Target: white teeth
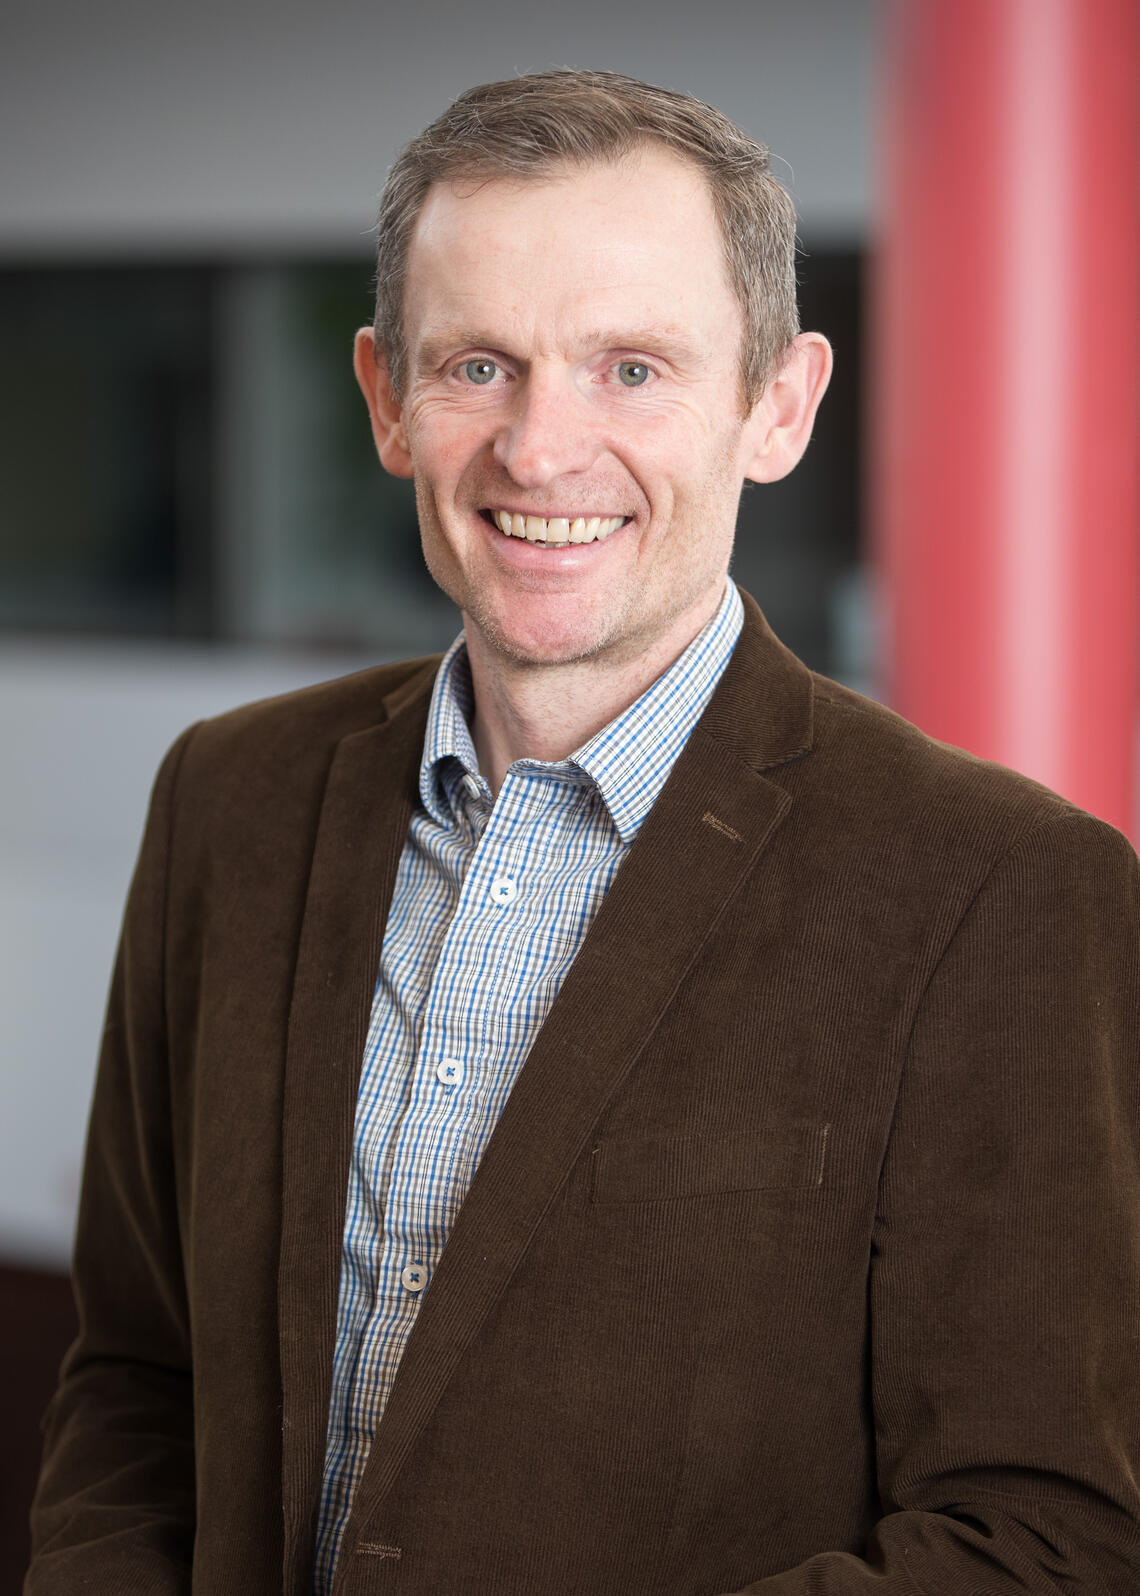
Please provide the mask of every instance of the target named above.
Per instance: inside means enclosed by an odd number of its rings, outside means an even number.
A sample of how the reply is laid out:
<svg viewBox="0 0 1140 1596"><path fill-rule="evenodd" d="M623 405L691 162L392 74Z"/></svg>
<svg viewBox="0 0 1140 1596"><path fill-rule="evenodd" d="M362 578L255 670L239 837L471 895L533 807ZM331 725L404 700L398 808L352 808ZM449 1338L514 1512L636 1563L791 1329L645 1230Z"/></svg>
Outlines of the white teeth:
<svg viewBox="0 0 1140 1596"><path fill-rule="evenodd" d="M567 519L563 517L547 518L535 515L524 515L503 510L494 510L489 513L494 523L503 534L550 546L603 540L624 525L626 519L620 516Z"/></svg>

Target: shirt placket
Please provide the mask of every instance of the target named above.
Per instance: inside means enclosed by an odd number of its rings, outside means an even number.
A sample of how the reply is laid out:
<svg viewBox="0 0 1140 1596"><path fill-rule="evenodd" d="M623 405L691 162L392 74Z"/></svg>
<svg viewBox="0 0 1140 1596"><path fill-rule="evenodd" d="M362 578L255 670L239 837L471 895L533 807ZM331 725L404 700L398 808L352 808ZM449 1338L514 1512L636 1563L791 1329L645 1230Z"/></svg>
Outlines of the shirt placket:
<svg viewBox="0 0 1140 1596"><path fill-rule="evenodd" d="M385 1220L383 1276L392 1290L418 1298L429 1282L491 1127L488 1111L505 1053L500 975L523 956L528 917L525 913L527 779L509 776L488 816L476 811L475 828L482 824L428 994L409 1102L395 1150Z"/></svg>

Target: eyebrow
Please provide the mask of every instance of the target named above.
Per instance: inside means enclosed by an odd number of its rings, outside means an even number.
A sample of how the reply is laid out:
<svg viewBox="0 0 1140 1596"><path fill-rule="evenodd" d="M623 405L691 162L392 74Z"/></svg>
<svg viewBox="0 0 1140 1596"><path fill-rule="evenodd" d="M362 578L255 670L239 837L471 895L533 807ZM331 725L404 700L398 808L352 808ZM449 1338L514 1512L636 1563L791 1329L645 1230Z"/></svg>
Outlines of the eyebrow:
<svg viewBox="0 0 1140 1596"><path fill-rule="evenodd" d="M599 327L588 331L582 342L583 347L594 350L609 349L624 349L658 353L681 366L700 367L707 364L708 356L680 328L668 325L649 324L638 327Z"/></svg>
<svg viewBox="0 0 1140 1596"><path fill-rule="evenodd" d="M708 365L708 356L681 329L667 325L651 325L638 327L599 327L590 329L574 342L577 347L587 353L605 350L630 350L659 355L680 367L699 369ZM458 326L431 333L414 349L413 358L418 369L432 370L444 363L451 353L467 349L484 350L517 360L507 348L499 346L495 339L482 336L477 329Z"/></svg>
<svg viewBox="0 0 1140 1596"><path fill-rule="evenodd" d="M468 329L457 327L443 329L423 339L412 351L413 359L418 366L432 368L439 364L453 352L467 348L491 348L490 344Z"/></svg>

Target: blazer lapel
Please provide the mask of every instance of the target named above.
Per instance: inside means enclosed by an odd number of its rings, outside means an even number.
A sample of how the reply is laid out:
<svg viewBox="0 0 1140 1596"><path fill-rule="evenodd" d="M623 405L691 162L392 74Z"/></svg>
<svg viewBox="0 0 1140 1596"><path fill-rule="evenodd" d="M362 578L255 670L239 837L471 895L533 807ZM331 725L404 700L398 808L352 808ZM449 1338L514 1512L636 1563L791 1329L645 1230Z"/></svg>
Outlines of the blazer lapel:
<svg viewBox="0 0 1140 1596"><path fill-rule="evenodd" d="M432 671L417 674L386 701L387 722L345 737L337 746L328 775L312 862L289 1017L282 1132L282 1233L278 1280L280 1353L283 1391L282 1484L285 1524L285 1591L300 1590L311 1566L315 1518L325 1452L344 1214L358 1083L386 916L414 802Z"/></svg>
<svg viewBox="0 0 1140 1596"><path fill-rule="evenodd" d="M716 694L643 827L573 965L522 1070L474 1178L419 1312L366 1467L342 1556L349 1558L358 1539L367 1539L378 1512L464 1352L505 1286L560 1185L587 1146L600 1116L642 1051L687 969L792 804L787 792L757 771L803 754L811 735L811 685L808 671L776 642L750 600L748 625Z"/></svg>

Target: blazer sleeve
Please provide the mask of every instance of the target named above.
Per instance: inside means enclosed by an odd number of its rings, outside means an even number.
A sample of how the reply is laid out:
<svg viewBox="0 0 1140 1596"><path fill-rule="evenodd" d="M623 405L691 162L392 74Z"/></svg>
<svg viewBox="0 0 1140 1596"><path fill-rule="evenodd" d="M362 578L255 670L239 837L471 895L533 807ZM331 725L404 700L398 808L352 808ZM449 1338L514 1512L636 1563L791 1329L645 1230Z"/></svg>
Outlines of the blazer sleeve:
<svg viewBox="0 0 1140 1596"><path fill-rule="evenodd" d="M991 873L950 939L916 1012L880 1189L870 1279L872 1384L881 1516L861 1557L829 1552L746 1587L750 1596L990 1596L1134 1593L1140 1588L1140 892L1137 858L1120 834L1076 811L1065 811L1025 836Z"/></svg>
<svg viewBox="0 0 1140 1596"><path fill-rule="evenodd" d="M60 1385L45 1418L45 1460L32 1515L33 1556L24 1596L68 1596L89 1588L107 1596L180 1596L189 1592L195 1515L193 1421L189 1317L180 1241L164 993L166 885L174 788L189 732L175 744L159 772L127 907L113 979L91 1116L74 1260L79 1335L63 1363Z"/></svg>

